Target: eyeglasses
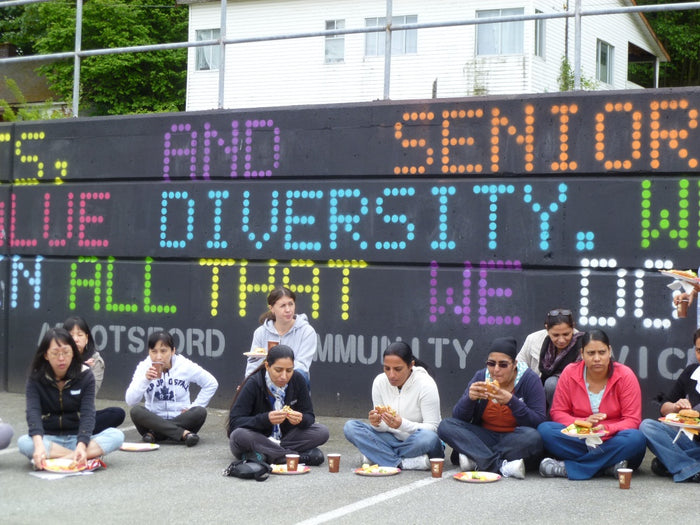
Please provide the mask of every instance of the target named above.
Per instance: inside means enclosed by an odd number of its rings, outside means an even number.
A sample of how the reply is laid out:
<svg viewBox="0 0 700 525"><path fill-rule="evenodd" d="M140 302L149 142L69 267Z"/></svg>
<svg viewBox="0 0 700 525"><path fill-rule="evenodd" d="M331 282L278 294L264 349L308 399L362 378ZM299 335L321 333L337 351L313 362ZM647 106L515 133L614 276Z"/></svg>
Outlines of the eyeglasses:
<svg viewBox="0 0 700 525"><path fill-rule="evenodd" d="M486 363L487 367L492 368L497 366L502 369L504 369L509 367L511 363L506 361L502 361L496 362L497 361L488 360Z"/></svg>
<svg viewBox="0 0 700 525"><path fill-rule="evenodd" d="M63 357L67 357L72 356L72 352L73 353L71 348L66 348L68 349L54 349L47 351L47 355L52 358Z"/></svg>
<svg viewBox="0 0 700 525"><path fill-rule="evenodd" d="M557 309L549 311L547 315L551 317L555 317L560 315L565 316L570 316L572 315L572 311L568 309Z"/></svg>

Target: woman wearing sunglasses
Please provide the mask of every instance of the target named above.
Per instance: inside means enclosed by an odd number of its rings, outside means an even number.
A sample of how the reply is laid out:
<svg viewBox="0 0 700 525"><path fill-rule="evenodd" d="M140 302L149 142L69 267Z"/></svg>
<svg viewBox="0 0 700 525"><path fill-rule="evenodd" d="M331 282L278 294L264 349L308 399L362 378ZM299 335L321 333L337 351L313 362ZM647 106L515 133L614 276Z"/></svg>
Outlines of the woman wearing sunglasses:
<svg viewBox="0 0 700 525"><path fill-rule="evenodd" d="M546 450L558 459L544 458L539 466L540 474L545 477L567 477L573 480L589 479L600 474L607 474L616 477L618 468L628 467L635 469L641 464L646 450L646 440L638 428L641 421L641 390L637 379L632 370L624 365L613 362L611 346L607 334L601 330L591 330L582 337L582 361L567 366L560 378L550 411L552 420L539 425L538 430L542 436ZM581 439L563 434L562 430L577 420L584 420L591 424L593 432L605 432L598 440L593 437Z"/></svg>
<svg viewBox="0 0 700 525"><path fill-rule="evenodd" d="M566 366L580 358L581 337L584 333L576 330L572 311L568 309L554 309L547 313L543 329L528 335L517 357L517 361L526 363L531 369L539 375L544 386L547 403L547 407L550 408L559 377Z"/></svg>
<svg viewBox="0 0 700 525"><path fill-rule="evenodd" d="M517 342L513 337L496 338L490 345L485 368L476 372L464 393L453 409L452 417L443 420L438 427L438 436L453 448L451 459L454 464L459 464L463 471L479 470L501 473L504 477L525 478L526 463L538 463L543 450L542 440L535 427L545 420L545 393L540 379L527 365L516 360ZM498 386L493 385L494 380L498 382Z"/></svg>

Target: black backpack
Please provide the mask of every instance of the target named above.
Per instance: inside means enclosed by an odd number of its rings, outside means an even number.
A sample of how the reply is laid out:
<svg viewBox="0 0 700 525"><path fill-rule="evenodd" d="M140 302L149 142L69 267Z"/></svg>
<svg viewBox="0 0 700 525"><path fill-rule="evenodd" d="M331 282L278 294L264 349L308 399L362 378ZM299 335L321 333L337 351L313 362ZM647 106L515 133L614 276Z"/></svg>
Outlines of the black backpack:
<svg viewBox="0 0 700 525"><path fill-rule="evenodd" d="M261 461L250 459L245 460L238 460L233 462L223 471L223 475L245 479L254 479L257 481L265 481L269 476L272 469L269 464Z"/></svg>

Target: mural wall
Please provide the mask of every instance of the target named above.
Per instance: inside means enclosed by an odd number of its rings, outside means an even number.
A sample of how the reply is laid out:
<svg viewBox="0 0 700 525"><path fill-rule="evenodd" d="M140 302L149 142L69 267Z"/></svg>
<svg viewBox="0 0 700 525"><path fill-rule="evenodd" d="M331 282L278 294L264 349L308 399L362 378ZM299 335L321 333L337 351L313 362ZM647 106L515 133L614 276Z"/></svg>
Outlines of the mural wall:
<svg viewBox="0 0 700 525"><path fill-rule="evenodd" d="M82 119L0 125L0 281L3 316L0 326L0 380L9 391L22 392L28 364L44 329L76 313L88 319L108 368L101 396L121 399L137 362L146 356L145 339L156 328L174 333L179 350L213 372L221 384L213 405L226 407L244 371L244 357L270 288L283 283L298 293L297 311L306 313L320 338L312 373L312 395L319 415L363 416L369 408L371 379L381 371L381 351L391 340L404 339L431 367L440 387L443 413L448 413L475 371L484 366L487 345L495 336L512 335L521 343L527 334L541 328L548 310L559 307L573 308L579 328L601 327L610 334L617 359L632 367L642 382L646 415L654 414L653 396L667 388L690 359L697 311L684 320L676 317L668 278L658 270L696 268L700 264L699 89L562 94L511 98L477 98Z"/></svg>

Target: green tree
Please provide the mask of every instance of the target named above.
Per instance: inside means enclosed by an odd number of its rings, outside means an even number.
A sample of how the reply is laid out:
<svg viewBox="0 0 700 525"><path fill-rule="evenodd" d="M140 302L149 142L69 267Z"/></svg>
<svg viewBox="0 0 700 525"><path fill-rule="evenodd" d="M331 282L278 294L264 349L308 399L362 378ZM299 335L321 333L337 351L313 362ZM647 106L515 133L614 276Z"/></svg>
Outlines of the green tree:
<svg viewBox="0 0 700 525"><path fill-rule="evenodd" d="M81 60L80 79L80 115L109 115L183 110L185 105L187 50L169 50L88 57ZM82 40L81 49L86 50L187 41L188 10L171 0L85 0L83 8ZM0 33L4 34L3 39L14 44L25 54L48 54L73 50L75 37L75 1L59 0L51 2L27 5L22 8L11 8L12 12L0 18ZM67 59L41 64L36 70L46 77L52 90L69 102L73 97L73 59Z"/></svg>
<svg viewBox="0 0 700 525"><path fill-rule="evenodd" d="M698 29L700 25L700 10L688 10L686 11L676 11L649 13L646 16L651 26L671 57L671 62L660 64L659 79L659 87L671 87L700 85L700 33ZM646 64L635 64L630 69L630 77L640 85L653 85L653 66ZM638 5L679 3L679 0L637 0Z"/></svg>

